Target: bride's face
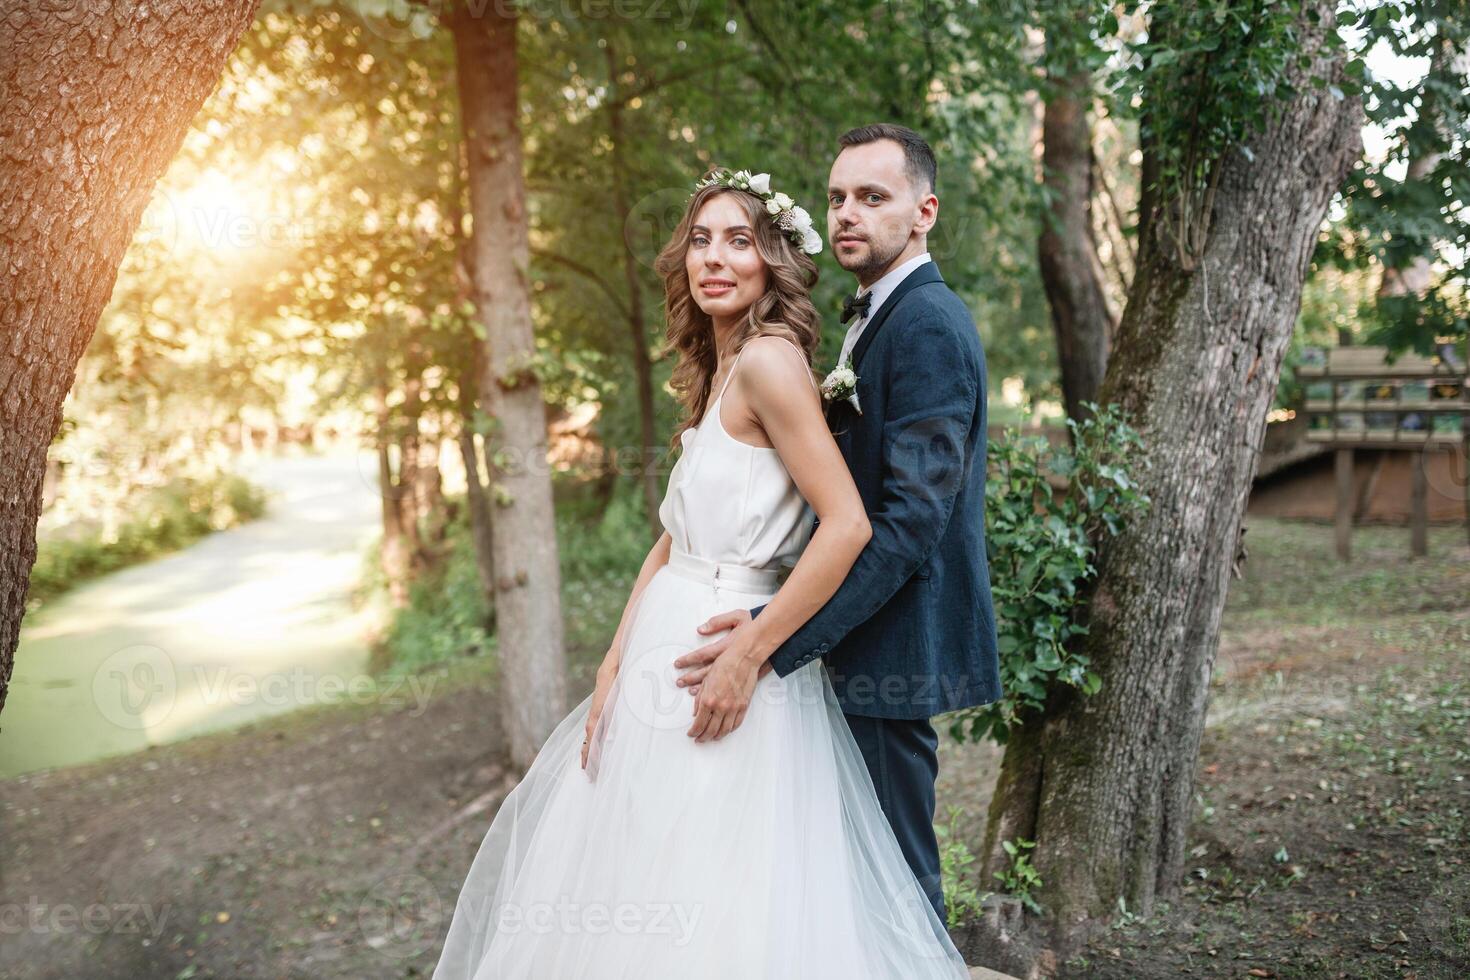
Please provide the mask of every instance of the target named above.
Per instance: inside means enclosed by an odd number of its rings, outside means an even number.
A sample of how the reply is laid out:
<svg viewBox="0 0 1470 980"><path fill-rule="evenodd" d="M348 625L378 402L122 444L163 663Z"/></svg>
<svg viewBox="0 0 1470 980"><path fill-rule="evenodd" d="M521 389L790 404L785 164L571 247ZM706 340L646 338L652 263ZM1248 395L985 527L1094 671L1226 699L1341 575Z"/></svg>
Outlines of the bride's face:
<svg viewBox="0 0 1470 980"><path fill-rule="evenodd" d="M694 218L685 257L686 269L695 303L711 318L732 319L742 313L767 290L768 268L756 249L753 229L746 211L732 194L719 194L706 201Z"/></svg>

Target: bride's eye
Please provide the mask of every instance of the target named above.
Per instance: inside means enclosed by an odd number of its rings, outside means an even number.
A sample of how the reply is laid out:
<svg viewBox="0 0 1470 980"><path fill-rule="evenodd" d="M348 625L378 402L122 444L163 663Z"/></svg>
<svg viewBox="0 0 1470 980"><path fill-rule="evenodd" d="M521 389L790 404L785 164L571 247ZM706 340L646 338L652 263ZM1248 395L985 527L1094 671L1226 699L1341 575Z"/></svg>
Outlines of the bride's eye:
<svg viewBox="0 0 1470 980"><path fill-rule="evenodd" d="M737 236L732 239L732 243L742 247L749 245L749 240L743 236Z"/></svg>
<svg viewBox="0 0 1470 980"><path fill-rule="evenodd" d="M696 247L705 247L708 243L707 237L702 234L697 234L691 236L691 244Z"/></svg>

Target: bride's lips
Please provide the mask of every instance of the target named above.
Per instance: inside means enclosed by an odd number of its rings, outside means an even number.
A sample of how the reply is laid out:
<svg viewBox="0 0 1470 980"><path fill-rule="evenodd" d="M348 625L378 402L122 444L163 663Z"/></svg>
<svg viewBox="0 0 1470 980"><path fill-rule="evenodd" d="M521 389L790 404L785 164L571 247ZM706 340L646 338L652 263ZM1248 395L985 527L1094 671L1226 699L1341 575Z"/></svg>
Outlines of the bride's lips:
<svg viewBox="0 0 1470 980"><path fill-rule="evenodd" d="M731 291L735 288L735 284L729 280L719 279L708 279L700 282L700 288L703 293L710 296L721 296Z"/></svg>

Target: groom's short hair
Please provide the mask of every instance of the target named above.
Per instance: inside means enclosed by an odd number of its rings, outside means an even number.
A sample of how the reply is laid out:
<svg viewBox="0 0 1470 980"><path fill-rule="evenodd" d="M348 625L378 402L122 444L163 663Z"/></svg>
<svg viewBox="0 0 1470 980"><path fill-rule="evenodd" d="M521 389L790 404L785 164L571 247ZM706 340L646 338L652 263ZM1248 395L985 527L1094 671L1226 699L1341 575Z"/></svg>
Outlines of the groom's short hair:
<svg viewBox="0 0 1470 980"><path fill-rule="evenodd" d="M843 148L875 142L884 139L893 140L901 146L905 155L906 169L910 179L917 186L930 192L934 192L937 181L937 165L934 153L928 142L916 131L898 124L880 123L852 128L839 138L839 143Z"/></svg>

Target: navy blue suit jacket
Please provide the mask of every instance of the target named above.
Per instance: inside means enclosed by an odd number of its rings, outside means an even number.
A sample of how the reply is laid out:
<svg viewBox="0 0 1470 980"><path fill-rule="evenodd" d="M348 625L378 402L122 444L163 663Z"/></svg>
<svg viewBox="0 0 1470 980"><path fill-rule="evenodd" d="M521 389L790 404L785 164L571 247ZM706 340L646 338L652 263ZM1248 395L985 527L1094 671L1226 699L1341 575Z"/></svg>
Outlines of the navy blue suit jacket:
<svg viewBox="0 0 1470 980"><path fill-rule="evenodd" d="M970 312L930 262L919 266L897 286L866 326L852 353L861 413L844 399L827 406L827 419L865 505L874 534L830 600L772 654L773 669L783 677L815 658L822 658L842 708L849 714L899 719L917 719L996 700L1001 694L985 532L987 390L984 351Z"/></svg>

